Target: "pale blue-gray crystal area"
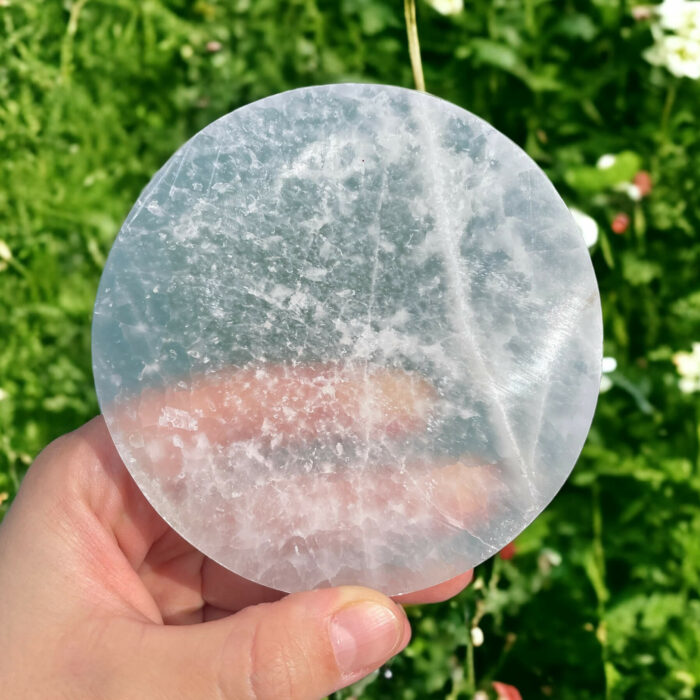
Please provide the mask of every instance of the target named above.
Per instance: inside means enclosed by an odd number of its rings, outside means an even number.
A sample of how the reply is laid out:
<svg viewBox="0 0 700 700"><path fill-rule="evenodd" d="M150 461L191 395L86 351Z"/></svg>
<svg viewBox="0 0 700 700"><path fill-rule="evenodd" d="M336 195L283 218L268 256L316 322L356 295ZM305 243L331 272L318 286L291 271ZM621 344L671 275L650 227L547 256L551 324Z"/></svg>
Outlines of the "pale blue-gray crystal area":
<svg viewBox="0 0 700 700"><path fill-rule="evenodd" d="M544 174L524 152L482 120L445 101L401 88L371 85L336 85L291 91L250 104L214 122L187 142L153 178L126 219L109 257L98 292L93 323L94 374L101 407L120 456L147 498L176 531L207 555L242 576L285 591L349 583L364 584L394 594L427 587L473 567L508 543L548 504L573 468L590 425L599 389L602 334L599 296L588 252L567 209Z"/></svg>

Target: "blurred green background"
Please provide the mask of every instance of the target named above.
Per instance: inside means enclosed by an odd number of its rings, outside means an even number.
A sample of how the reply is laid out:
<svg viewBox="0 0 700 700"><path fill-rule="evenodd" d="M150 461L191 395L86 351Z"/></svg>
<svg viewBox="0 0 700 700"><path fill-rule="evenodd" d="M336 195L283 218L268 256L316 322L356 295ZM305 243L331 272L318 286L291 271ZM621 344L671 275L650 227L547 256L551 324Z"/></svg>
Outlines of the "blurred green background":
<svg viewBox="0 0 700 700"><path fill-rule="evenodd" d="M482 116L522 146L546 171L568 203L596 220L599 231L591 252L602 292L606 337L607 372L591 436L572 478L545 513L503 554L478 568L474 585L450 603L410 610L416 635L406 653L363 683L338 695L344 698L427 698L516 697L494 681L516 686L525 698L700 698L700 350L685 356L700 339L700 85L693 70L693 53L664 54L669 28L651 9L616 0L473 0L466 3L434 0L416 3L427 89ZM141 188L180 144L209 122L242 104L291 87L344 81L375 81L412 87L402 0L0 0L0 517L7 508L30 461L47 442L98 412L90 370L90 320L98 279L112 241Z"/></svg>

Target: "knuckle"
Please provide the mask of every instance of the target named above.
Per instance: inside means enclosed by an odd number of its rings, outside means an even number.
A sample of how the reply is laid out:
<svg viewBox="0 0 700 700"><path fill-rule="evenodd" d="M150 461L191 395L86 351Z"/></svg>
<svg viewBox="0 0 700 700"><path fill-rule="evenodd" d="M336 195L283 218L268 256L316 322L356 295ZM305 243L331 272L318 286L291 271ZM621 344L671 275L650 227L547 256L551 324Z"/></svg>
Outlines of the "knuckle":
<svg viewBox="0 0 700 700"><path fill-rule="evenodd" d="M58 437L43 449L30 467L25 478L28 484L39 482L51 492L58 497L63 496L70 499L85 491L103 461L96 451L97 440L95 431L100 425L95 421L91 421L75 431Z"/></svg>
<svg viewBox="0 0 700 700"><path fill-rule="evenodd" d="M23 486L25 491L37 482L44 484L49 480L65 465L73 462L76 449L75 439L71 433L57 438L47 445L39 454L29 468L25 477Z"/></svg>
<svg viewBox="0 0 700 700"><path fill-rule="evenodd" d="M44 477L57 471L64 472L77 462L87 450L87 446L80 433L72 432L56 438L41 451L28 471L29 476L32 472L38 476Z"/></svg>
<svg viewBox="0 0 700 700"><path fill-rule="evenodd" d="M76 465L80 462L81 453L84 449L79 438L76 438L72 433L60 437L49 444L38 456L28 471L26 479L28 483L39 482L53 493L72 490L77 482L73 477Z"/></svg>
<svg viewBox="0 0 700 700"><path fill-rule="evenodd" d="M262 619L255 624L250 646L248 685L248 690L252 700L278 700L285 697L294 700L310 697L308 690L310 675L312 671L310 661L299 639L277 626L273 629Z"/></svg>

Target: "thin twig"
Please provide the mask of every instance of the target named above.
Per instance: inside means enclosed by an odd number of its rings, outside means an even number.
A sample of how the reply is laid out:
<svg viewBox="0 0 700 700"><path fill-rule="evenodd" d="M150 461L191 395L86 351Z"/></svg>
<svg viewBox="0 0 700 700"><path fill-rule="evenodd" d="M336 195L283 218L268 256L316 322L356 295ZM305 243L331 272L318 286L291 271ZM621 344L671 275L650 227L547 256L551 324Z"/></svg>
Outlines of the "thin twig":
<svg viewBox="0 0 700 700"><path fill-rule="evenodd" d="M417 90L425 92L425 84L423 72L417 26L415 0L404 0L404 6L410 58L415 86Z"/></svg>
<svg viewBox="0 0 700 700"><path fill-rule="evenodd" d="M669 85L666 96L663 108L660 127L661 143L662 147L666 146L668 142L668 132L669 122L673 105L676 99L678 80L672 80Z"/></svg>

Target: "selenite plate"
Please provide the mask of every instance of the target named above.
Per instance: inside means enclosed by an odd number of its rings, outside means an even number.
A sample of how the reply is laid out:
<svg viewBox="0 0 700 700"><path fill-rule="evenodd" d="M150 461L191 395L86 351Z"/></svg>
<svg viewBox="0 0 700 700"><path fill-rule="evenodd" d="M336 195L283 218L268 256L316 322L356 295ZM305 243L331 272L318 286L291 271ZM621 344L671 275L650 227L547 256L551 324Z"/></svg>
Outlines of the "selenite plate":
<svg viewBox="0 0 700 700"><path fill-rule="evenodd" d="M520 148L479 118L436 97L396 87L350 84L306 88L272 96L232 112L203 129L174 154L141 194L118 235L101 279L93 320L93 362L98 398L113 440L130 473L156 510L178 533L211 558L244 577L286 592L338 584L364 584L393 595L420 589L462 573L498 551L538 515L563 484L583 447L599 392L602 334L599 296L589 254L568 209L542 171Z"/></svg>

